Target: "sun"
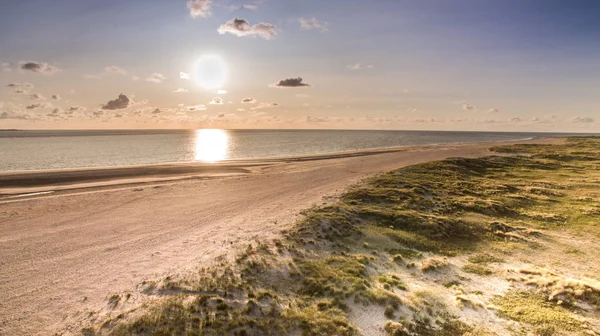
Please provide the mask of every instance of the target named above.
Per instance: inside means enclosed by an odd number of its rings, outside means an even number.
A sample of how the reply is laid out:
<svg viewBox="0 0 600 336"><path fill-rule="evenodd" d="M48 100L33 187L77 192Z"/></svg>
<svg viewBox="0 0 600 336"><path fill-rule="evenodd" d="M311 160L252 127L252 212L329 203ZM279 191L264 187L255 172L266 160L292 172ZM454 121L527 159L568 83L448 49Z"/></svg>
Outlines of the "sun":
<svg viewBox="0 0 600 336"><path fill-rule="evenodd" d="M195 80L200 87L211 90L222 88L225 83L227 75L227 67L225 61L220 57L216 55L204 55L196 62L195 76Z"/></svg>

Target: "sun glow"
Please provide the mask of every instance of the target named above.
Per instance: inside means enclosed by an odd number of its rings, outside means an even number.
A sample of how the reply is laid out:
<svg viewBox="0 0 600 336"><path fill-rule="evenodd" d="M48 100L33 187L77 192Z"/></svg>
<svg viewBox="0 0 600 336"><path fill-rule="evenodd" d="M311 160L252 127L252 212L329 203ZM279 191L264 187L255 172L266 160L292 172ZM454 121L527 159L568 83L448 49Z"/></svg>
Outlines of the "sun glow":
<svg viewBox="0 0 600 336"><path fill-rule="evenodd" d="M195 161L204 162L216 162L224 160L228 158L229 137L226 131L218 129L202 129L195 132Z"/></svg>
<svg viewBox="0 0 600 336"><path fill-rule="evenodd" d="M225 83L227 75L227 67L225 61L220 57L216 55L205 55L200 58L196 64L195 75L195 80L200 87L211 90L222 88Z"/></svg>

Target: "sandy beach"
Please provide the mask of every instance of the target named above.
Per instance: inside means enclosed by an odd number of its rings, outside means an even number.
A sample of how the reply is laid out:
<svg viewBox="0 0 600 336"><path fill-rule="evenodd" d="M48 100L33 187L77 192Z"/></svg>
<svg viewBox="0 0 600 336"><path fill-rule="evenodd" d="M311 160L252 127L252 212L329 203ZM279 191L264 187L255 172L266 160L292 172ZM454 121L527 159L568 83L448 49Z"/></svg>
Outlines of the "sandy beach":
<svg viewBox="0 0 600 336"><path fill-rule="evenodd" d="M327 202L349 185L367 176L418 163L452 157L473 157L489 155L488 148L494 144L479 144L402 148L316 156L311 157L229 162L214 164L178 164L117 168L50 171L0 174L0 292L4 295L0 305L0 335L48 335L57 332L68 334L79 330L64 327L86 320L92 313L106 309L107 298L116 292L134 291L142 281L163 278L171 274L186 272L210 263L220 256L227 254L257 238L264 239L275 236L295 219L301 210ZM553 139L528 142L557 142Z"/></svg>

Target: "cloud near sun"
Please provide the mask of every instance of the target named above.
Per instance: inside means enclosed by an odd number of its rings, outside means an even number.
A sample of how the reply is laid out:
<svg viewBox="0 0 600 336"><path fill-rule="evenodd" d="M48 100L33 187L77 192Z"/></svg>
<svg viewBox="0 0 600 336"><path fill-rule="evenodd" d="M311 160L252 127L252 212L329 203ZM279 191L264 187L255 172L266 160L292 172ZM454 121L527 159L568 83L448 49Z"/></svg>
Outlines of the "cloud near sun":
<svg viewBox="0 0 600 336"><path fill-rule="evenodd" d="M236 18L221 25L218 29L219 34L223 35L227 33L235 35L239 37L246 36L258 36L264 39L269 40L273 38L277 35L279 31L277 27L269 23L263 23L263 22L252 25L251 26L247 20Z"/></svg>

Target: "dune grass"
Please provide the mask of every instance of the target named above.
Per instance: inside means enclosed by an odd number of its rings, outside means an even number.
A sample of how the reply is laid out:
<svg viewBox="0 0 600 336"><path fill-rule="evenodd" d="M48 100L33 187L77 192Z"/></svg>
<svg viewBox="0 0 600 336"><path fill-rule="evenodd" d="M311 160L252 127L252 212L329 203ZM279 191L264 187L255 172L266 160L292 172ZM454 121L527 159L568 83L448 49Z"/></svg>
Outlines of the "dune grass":
<svg viewBox="0 0 600 336"><path fill-rule="evenodd" d="M141 309L87 328L85 332L110 335L357 335L363 333L350 318L352 311L371 306L381 313L381 328L391 335L473 335L475 329L450 313L421 307L410 300L413 275L430 276L461 274L458 279L442 281L449 290L462 282L463 277L468 275L487 276L493 274L489 264L503 264L503 258L488 253L490 246L536 249L545 229L577 234L593 234L599 237L600 209L600 138L569 138L565 143L556 145L515 145L492 148L494 152L504 155L470 159L456 158L407 167L371 178L351 188L334 204L309 210L278 242L251 245L233 262L224 261L193 276L164 282L153 292L160 297ZM558 321L560 330L580 330L584 326L562 307L549 306L543 297L527 292L510 292L494 299L500 316L523 323L539 331L550 330L552 318ZM468 254L468 264L456 270L445 259ZM512 307L510 301L518 302L520 307Z"/></svg>

